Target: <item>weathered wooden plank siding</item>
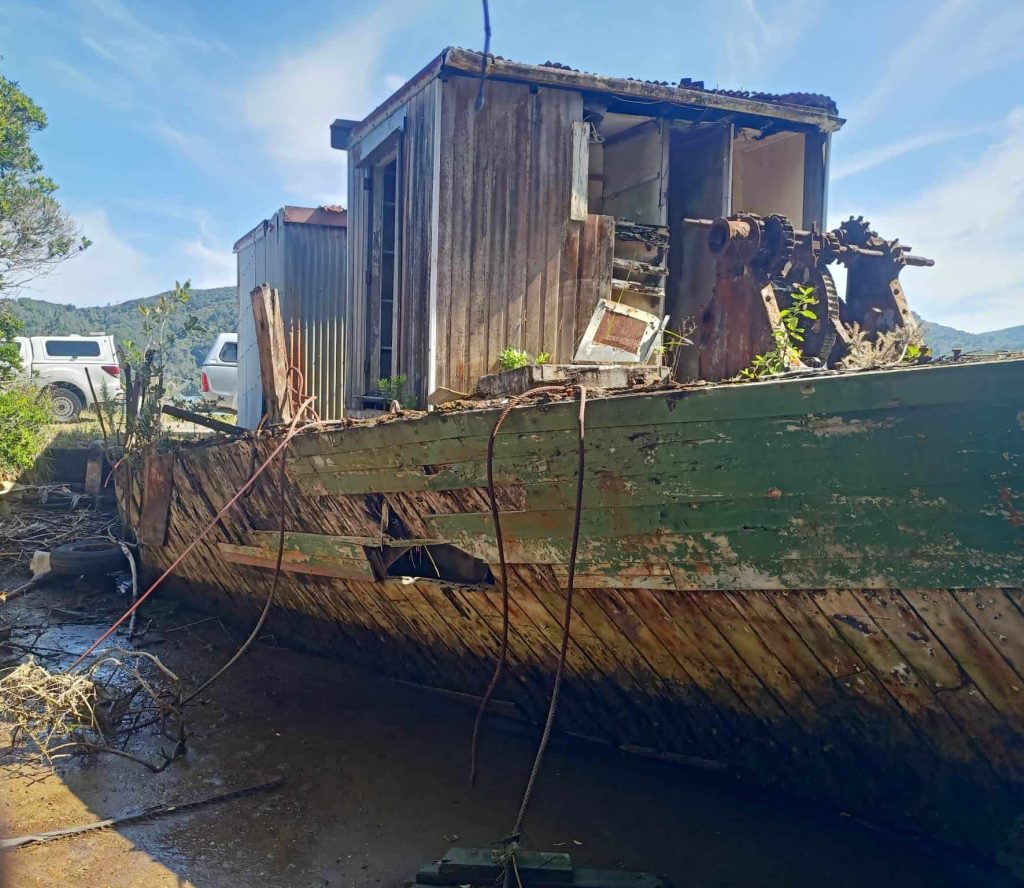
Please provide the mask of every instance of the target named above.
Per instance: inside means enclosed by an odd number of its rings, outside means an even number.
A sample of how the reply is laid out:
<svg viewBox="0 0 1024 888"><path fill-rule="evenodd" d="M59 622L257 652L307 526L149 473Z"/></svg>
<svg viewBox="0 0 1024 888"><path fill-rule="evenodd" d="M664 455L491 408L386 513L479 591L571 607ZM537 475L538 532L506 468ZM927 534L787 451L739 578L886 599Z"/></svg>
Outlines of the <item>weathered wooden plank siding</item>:
<svg viewBox="0 0 1024 888"><path fill-rule="evenodd" d="M588 500L560 727L575 733L705 766L728 768L755 782L788 787L804 796L995 853L1024 807L1024 568L1020 511L1024 362L1004 362L595 399L588 407ZM500 639L500 588L420 579L408 583L299 573L302 563L344 574L376 541L445 539L495 565L484 480L483 453L495 410L305 432L288 451L290 484L284 504L269 470L181 565L175 588L204 606L251 618L269 592L273 570L231 557L276 552L276 531L285 513L288 569L279 581L275 635L414 683L478 695L486 685ZM510 673L498 696L535 722L542 719L560 640L571 498L544 493L573 487L575 405L569 402L515 410L498 438L499 488L510 568ZM173 560L275 445L273 438L178 449L166 546L143 548L147 569L160 570ZM630 491L644 478L665 491L664 502L628 508ZM142 474L137 472L131 493L136 516Z"/></svg>
<svg viewBox="0 0 1024 888"><path fill-rule="evenodd" d="M572 163L572 121L582 120L582 100L578 93L543 88L532 91L527 85L487 81L483 109L476 109L478 79L455 76L443 84L440 202L447 210L439 219L438 315L444 325L437 346L437 385L470 392L477 378L496 369L499 355L507 347L523 348L535 355L547 351L555 361L570 360L575 345L579 254L582 223L569 221Z"/></svg>
<svg viewBox="0 0 1024 888"><path fill-rule="evenodd" d="M428 376L427 367L432 240L435 106L439 93L431 81L407 100L399 159L398 183L399 241L395 269L398 290L397 309L399 316L394 375L403 374L408 378L408 391L421 403L425 403ZM370 194L365 190L360 141L356 142L348 153L348 202L350 247L349 252L347 335L344 345L346 352L346 406L350 409L362 409L361 397L366 393L368 286L368 263L370 259Z"/></svg>

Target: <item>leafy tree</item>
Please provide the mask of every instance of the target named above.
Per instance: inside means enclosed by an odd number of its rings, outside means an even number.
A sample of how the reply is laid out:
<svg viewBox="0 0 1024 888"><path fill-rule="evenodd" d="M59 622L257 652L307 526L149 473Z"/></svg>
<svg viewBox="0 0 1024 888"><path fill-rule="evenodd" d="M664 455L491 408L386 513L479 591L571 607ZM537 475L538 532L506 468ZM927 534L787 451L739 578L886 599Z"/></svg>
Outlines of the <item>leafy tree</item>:
<svg viewBox="0 0 1024 888"><path fill-rule="evenodd" d="M90 242L80 234L74 221L62 208L54 196L57 184L42 173L42 163L30 144L31 136L47 126L46 114L21 89L17 83L0 74L0 293L14 292L29 281L50 271L58 264L89 246Z"/></svg>

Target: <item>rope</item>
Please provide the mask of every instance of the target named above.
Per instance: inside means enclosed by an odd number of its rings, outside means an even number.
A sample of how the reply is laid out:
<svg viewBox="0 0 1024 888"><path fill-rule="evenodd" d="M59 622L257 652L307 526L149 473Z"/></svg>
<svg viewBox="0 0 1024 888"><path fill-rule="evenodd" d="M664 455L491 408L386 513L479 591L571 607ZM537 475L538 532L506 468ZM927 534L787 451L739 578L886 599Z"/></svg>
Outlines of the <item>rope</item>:
<svg viewBox="0 0 1024 888"><path fill-rule="evenodd" d="M505 888L511 888L515 862L515 853L554 726L571 635L571 624L584 489L585 461L585 416L587 392L584 386L576 385L579 400L578 423L576 497L569 560L561 642L547 715L513 829L505 840L506 858L503 881ZM487 458L487 488L499 558L502 586L502 634L499 654L492 677L479 706L473 732L470 757L470 786L475 780L479 732L486 709L504 671L507 660L509 628L509 594L507 566L495 488L493 463L496 437L503 422L518 404L544 394L567 391L566 387L545 387L532 390L512 399L497 416L488 441Z"/></svg>
<svg viewBox="0 0 1024 888"><path fill-rule="evenodd" d="M247 638L230 659L186 697L182 700L182 705L188 704L202 693L243 656L258 636L275 600L281 574L286 530L286 485L287 481L286 470L287 450L282 450L280 461L279 484L279 504L280 518L278 546L274 573L269 593L258 620ZM313 399L308 397L299 407L289 429L295 428L303 412L309 409Z"/></svg>
<svg viewBox="0 0 1024 888"><path fill-rule="evenodd" d="M120 627L142 604L148 597L174 570L254 483L275 458L285 449L299 430L298 425L299 418L313 399L308 397L295 417L282 441L231 498L227 503L151 585L89 648L74 661L68 669L69 673L76 668Z"/></svg>
<svg viewBox="0 0 1024 888"><path fill-rule="evenodd" d="M488 440L487 455L487 491L499 558L502 594L502 633L500 649L492 676L478 707L471 739L469 785L475 785L478 754L478 741L484 715L503 674L507 660L509 632L509 588L503 536L494 482L494 451L498 432L505 420L514 408L522 403L547 394L564 393L568 390L563 386L546 386L534 389L512 398L497 416Z"/></svg>
<svg viewBox="0 0 1024 888"><path fill-rule="evenodd" d="M518 842L553 727L557 709L569 642L577 556L581 522L584 487L585 449L585 423L586 389L582 385L577 387L579 392L577 484L575 510L572 537L568 567L566 597L561 644L547 717L514 827L510 835L510 850L513 855ZM506 866L505 882L509 883L510 873Z"/></svg>

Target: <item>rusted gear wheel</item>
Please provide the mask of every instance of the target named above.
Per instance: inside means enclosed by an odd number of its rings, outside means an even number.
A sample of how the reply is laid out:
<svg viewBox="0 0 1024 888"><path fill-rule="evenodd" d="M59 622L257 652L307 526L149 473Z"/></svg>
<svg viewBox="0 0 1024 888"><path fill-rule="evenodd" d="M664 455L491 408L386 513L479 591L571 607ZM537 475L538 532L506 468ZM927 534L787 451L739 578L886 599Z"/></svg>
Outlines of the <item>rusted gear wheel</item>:
<svg viewBox="0 0 1024 888"><path fill-rule="evenodd" d="M870 223L861 216L855 218L851 217L840 224L839 229L842 233L842 240L844 244L860 247L866 247L871 239L877 237L876 233L872 231Z"/></svg>
<svg viewBox="0 0 1024 888"><path fill-rule="evenodd" d="M817 316L814 320L801 317L798 322L804 338L800 346L801 355L806 359L816 358L823 364L828 360L836 341L840 320L840 301L835 283L829 271L824 267L792 266L784 277L773 280L773 288L780 307L787 308L792 305L793 286L812 287L819 302L812 309Z"/></svg>
<svg viewBox="0 0 1024 888"><path fill-rule="evenodd" d="M779 214L771 214L764 219L764 234L762 251L765 255L765 270L772 277L782 274L790 261L796 243L794 227L786 216Z"/></svg>

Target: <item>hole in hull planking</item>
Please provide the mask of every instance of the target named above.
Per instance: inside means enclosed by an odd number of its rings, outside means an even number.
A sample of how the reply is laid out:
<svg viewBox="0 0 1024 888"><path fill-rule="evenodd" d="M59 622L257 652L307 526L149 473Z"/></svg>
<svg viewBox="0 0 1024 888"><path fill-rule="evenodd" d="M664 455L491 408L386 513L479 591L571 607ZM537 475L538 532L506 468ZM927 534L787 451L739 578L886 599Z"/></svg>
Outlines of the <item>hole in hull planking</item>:
<svg viewBox="0 0 1024 888"><path fill-rule="evenodd" d="M487 563L449 544L433 544L414 546L386 546L379 550L374 550L370 560L379 578L411 577L438 580L465 585L495 585L494 576Z"/></svg>

